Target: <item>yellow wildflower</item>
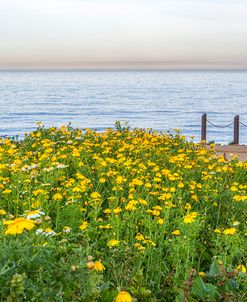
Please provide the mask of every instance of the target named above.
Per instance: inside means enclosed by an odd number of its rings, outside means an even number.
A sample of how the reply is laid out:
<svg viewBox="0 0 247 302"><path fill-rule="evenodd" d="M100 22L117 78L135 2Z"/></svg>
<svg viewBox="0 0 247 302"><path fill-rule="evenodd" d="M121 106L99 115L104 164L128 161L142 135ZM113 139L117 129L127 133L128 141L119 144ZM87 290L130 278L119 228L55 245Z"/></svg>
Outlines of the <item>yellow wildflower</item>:
<svg viewBox="0 0 247 302"><path fill-rule="evenodd" d="M194 222L194 219L197 217L198 213L197 212L193 212L189 214L184 217L184 221L186 224Z"/></svg>
<svg viewBox="0 0 247 302"><path fill-rule="evenodd" d="M103 264L99 261L95 261L94 264L94 265L93 269L97 271L101 271L105 270L105 268Z"/></svg>
<svg viewBox="0 0 247 302"><path fill-rule="evenodd" d="M239 191L237 190L239 189L235 186L233 186L229 189L233 192Z"/></svg>
<svg viewBox="0 0 247 302"><path fill-rule="evenodd" d="M5 234L10 234L12 235L19 234L23 233L25 229L27 230L31 230L35 225L35 223L31 220L24 218L17 218L13 220L4 221L3 223L4 225L8 225L8 229L5 232Z"/></svg>
<svg viewBox="0 0 247 302"><path fill-rule="evenodd" d="M135 178L131 181L130 186L131 187L132 186L136 186L134 185L138 186L142 186L143 184L142 180L138 179L139 178Z"/></svg>
<svg viewBox="0 0 247 302"><path fill-rule="evenodd" d="M124 291L120 291L117 295L114 300L114 302L131 302L133 301L131 296L128 292Z"/></svg>
<svg viewBox="0 0 247 302"><path fill-rule="evenodd" d="M106 179L102 177L99 179L100 184L101 183L105 183L106 181Z"/></svg>
<svg viewBox="0 0 247 302"><path fill-rule="evenodd" d="M203 278L204 277L206 276L206 273L204 272L199 272L198 275Z"/></svg>
<svg viewBox="0 0 247 302"><path fill-rule="evenodd" d="M98 199L102 196L97 192L93 192L92 194L91 192L91 198L94 199Z"/></svg>
<svg viewBox="0 0 247 302"><path fill-rule="evenodd" d="M158 216L157 221L158 223L162 225L163 223L164 225L164 219L163 219L159 217Z"/></svg>
<svg viewBox="0 0 247 302"><path fill-rule="evenodd" d="M214 233L216 233L220 234L221 232L221 230L220 229L216 229L215 228Z"/></svg>
<svg viewBox="0 0 247 302"><path fill-rule="evenodd" d="M229 228L224 230L223 233L225 235L234 235L236 232L237 231L235 227L231 228Z"/></svg>
<svg viewBox="0 0 247 302"><path fill-rule="evenodd" d="M5 215L6 213L7 212L3 209L0 210L0 215Z"/></svg>
<svg viewBox="0 0 247 302"><path fill-rule="evenodd" d="M243 265L241 264L237 266L237 269L241 272L246 273L246 267Z"/></svg>
<svg viewBox="0 0 247 302"><path fill-rule="evenodd" d="M146 200L140 198L139 197L138 202L143 205L147 205L148 204Z"/></svg>
<svg viewBox="0 0 247 302"><path fill-rule="evenodd" d="M79 226L80 230L84 230L88 228L89 224L87 221L85 221Z"/></svg>
<svg viewBox="0 0 247 302"><path fill-rule="evenodd" d="M99 225L98 228L101 229L112 229L113 227L109 224L105 225Z"/></svg>
<svg viewBox="0 0 247 302"><path fill-rule="evenodd" d="M119 214L123 211L122 210L120 207L118 207L113 210L114 214L118 215Z"/></svg>
<svg viewBox="0 0 247 302"><path fill-rule="evenodd" d="M118 184L122 184L124 180L122 176L121 177L120 175L116 177L116 183Z"/></svg>
<svg viewBox="0 0 247 302"><path fill-rule="evenodd" d="M132 244L140 251L146 250L144 249L146 248L139 243L134 243L136 244Z"/></svg>
<svg viewBox="0 0 247 302"><path fill-rule="evenodd" d="M135 206L138 202L134 200L130 201L129 202L125 207L125 210L128 211L136 211L137 210L136 206Z"/></svg>
<svg viewBox="0 0 247 302"><path fill-rule="evenodd" d="M181 234L180 230L177 230L177 229L173 231L172 234L172 235L179 236Z"/></svg>
<svg viewBox="0 0 247 302"><path fill-rule="evenodd" d="M159 216L160 215L160 211L156 209L155 208L152 212L153 215L155 216Z"/></svg>
<svg viewBox="0 0 247 302"><path fill-rule="evenodd" d="M12 192L12 190L10 189L6 189L1 193L6 194L8 194Z"/></svg>
<svg viewBox="0 0 247 302"><path fill-rule="evenodd" d="M57 194L54 194L52 198L54 199L52 200L58 201L64 198L63 197L60 193L59 193L55 193Z"/></svg>
<svg viewBox="0 0 247 302"><path fill-rule="evenodd" d="M117 245L121 242L120 241L113 239L112 239L108 241L107 244L108 247L112 247Z"/></svg>
<svg viewBox="0 0 247 302"><path fill-rule="evenodd" d="M111 209L108 208L102 211L106 214L111 214Z"/></svg>
<svg viewBox="0 0 247 302"><path fill-rule="evenodd" d="M191 208L191 207L190 203L186 203L185 205L185 209L186 209L190 210Z"/></svg>
<svg viewBox="0 0 247 302"><path fill-rule="evenodd" d="M143 235L139 233L138 233L135 238L136 240L140 241L144 241L145 239Z"/></svg>

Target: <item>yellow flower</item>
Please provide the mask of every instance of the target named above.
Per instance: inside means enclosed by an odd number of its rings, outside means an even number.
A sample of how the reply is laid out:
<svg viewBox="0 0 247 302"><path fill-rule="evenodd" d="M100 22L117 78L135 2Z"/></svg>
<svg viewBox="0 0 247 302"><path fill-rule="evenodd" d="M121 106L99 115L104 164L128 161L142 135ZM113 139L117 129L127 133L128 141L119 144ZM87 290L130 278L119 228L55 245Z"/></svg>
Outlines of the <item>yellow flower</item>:
<svg viewBox="0 0 247 302"><path fill-rule="evenodd" d="M12 190L10 189L6 189L1 193L6 194L8 194L12 192Z"/></svg>
<svg viewBox="0 0 247 302"><path fill-rule="evenodd" d="M142 234L138 233L135 238L136 240L140 241L145 240L144 236Z"/></svg>
<svg viewBox="0 0 247 302"><path fill-rule="evenodd" d="M157 221L158 223L162 225L163 223L164 225L164 219L163 219L159 217L158 216Z"/></svg>
<svg viewBox="0 0 247 302"><path fill-rule="evenodd" d="M102 196L97 192L93 192L91 195L91 198L94 199L98 199Z"/></svg>
<svg viewBox="0 0 247 302"><path fill-rule="evenodd" d="M108 241L107 244L108 247L112 247L117 245L121 242L120 241L113 239L112 239Z"/></svg>
<svg viewBox="0 0 247 302"><path fill-rule="evenodd" d="M116 177L116 183L118 184L122 184L124 179L123 178L123 177L119 175L119 176Z"/></svg>
<svg viewBox="0 0 247 302"><path fill-rule="evenodd" d="M142 186L143 184L142 180L138 179L139 178L135 178L131 181L130 186L131 187L136 185L137 186Z"/></svg>
<svg viewBox="0 0 247 302"><path fill-rule="evenodd" d="M175 229L172 233L172 235L178 236L182 233L180 231L176 229L176 231Z"/></svg>
<svg viewBox="0 0 247 302"><path fill-rule="evenodd" d="M40 195L46 192L42 189L38 189L34 191L33 192L34 197L35 196Z"/></svg>
<svg viewBox="0 0 247 302"><path fill-rule="evenodd" d="M140 198L139 197L138 202L143 205L147 205L148 204L146 200Z"/></svg>
<svg viewBox="0 0 247 302"><path fill-rule="evenodd" d="M84 230L88 228L89 224L87 221L85 221L79 226L80 230Z"/></svg>
<svg viewBox="0 0 247 302"><path fill-rule="evenodd" d="M131 302L133 301L131 296L128 292L124 291L120 291L117 295L114 300L114 302Z"/></svg>
<svg viewBox="0 0 247 302"><path fill-rule="evenodd" d="M190 203L186 203L185 208L186 209L190 210L191 208L191 207Z"/></svg>
<svg viewBox="0 0 247 302"><path fill-rule="evenodd" d="M237 266L237 269L241 272L246 273L246 267L243 265L241 264Z"/></svg>
<svg viewBox="0 0 247 302"><path fill-rule="evenodd" d="M108 208L102 211L106 214L110 214L111 213L111 209L108 209Z"/></svg>
<svg viewBox="0 0 247 302"><path fill-rule="evenodd" d="M122 209L119 207L118 207L113 210L114 214L118 215L118 214L122 212Z"/></svg>
<svg viewBox="0 0 247 302"><path fill-rule="evenodd" d="M234 192L238 191L237 187L233 186L229 189L233 192Z"/></svg>
<svg viewBox="0 0 247 302"><path fill-rule="evenodd" d="M114 228L109 224L105 225L99 225L98 228L101 229L109 229Z"/></svg>
<svg viewBox="0 0 247 302"><path fill-rule="evenodd" d="M237 231L235 227L231 228L229 228L224 230L223 233L225 235L234 235L236 232Z"/></svg>
<svg viewBox="0 0 247 302"><path fill-rule="evenodd" d="M138 204L138 201L134 200L130 200L132 201L129 201L127 205L125 206L125 210L128 211L136 211L137 209L135 205Z"/></svg>
<svg viewBox="0 0 247 302"><path fill-rule="evenodd" d="M19 234L23 233L25 229L27 230L31 230L35 225L35 223L31 220L24 218L17 218L13 220L4 221L3 223L4 225L8 225L8 229L5 232L5 234L10 234L12 235Z"/></svg>
<svg viewBox="0 0 247 302"><path fill-rule="evenodd" d="M6 213L7 212L3 209L0 210L0 215L5 215Z"/></svg>
<svg viewBox="0 0 247 302"><path fill-rule="evenodd" d="M97 271L101 271L105 270L105 268L103 264L99 261L95 261L94 264L94 265L93 269Z"/></svg>
<svg viewBox="0 0 247 302"><path fill-rule="evenodd" d="M214 233L216 233L220 234L221 232L221 230L220 229L216 229L215 228Z"/></svg>
<svg viewBox="0 0 247 302"><path fill-rule="evenodd" d="M194 222L194 219L197 217L198 213L197 212L193 212L189 214L184 217L184 223L186 223L186 224Z"/></svg>
<svg viewBox="0 0 247 302"><path fill-rule="evenodd" d="M53 198L53 200L57 201L63 199L63 196L59 193L55 193L57 194L54 194L52 198Z"/></svg>
<svg viewBox="0 0 247 302"><path fill-rule="evenodd" d="M205 272L200 272L197 274L201 277L205 277L206 276Z"/></svg>

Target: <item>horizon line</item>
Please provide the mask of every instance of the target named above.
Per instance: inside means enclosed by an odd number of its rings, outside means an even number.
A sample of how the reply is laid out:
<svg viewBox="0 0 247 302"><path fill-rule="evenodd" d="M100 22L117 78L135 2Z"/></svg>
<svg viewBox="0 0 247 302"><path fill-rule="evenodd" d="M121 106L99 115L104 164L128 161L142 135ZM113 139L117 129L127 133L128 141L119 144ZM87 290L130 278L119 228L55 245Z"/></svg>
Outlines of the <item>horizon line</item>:
<svg viewBox="0 0 247 302"><path fill-rule="evenodd" d="M55 68L52 67L48 68L42 67L34 68L36 67L20 68L1 68L0 66L0 72L21 71L59 71L63 72L68 71L100 71L165 71L170 72L183 71L187 72L192 71L202 71L200 72L206 71L204 72L211 71L220 72L224 71L239 72L247 72L247 67L241 68L208 68L155 68L149 68L145 67L141 68L137 68L131 67L127 68L115 67L117 68L108 67L110 68L104 67L105 68L100 67L90 68L86 67L70 68L63 68L65 67Z"/></svg>
<svg viewBox="0 0 247 302"><path fill-rule="evenodd" d="M183 61L176 60L166 61L74 61L61 62L57 61L25 62L0 63L0 70L111 70L162 70L166 71L189 70L202 70L200 71L209 70L226 70L247 71L247 60L242 61L234 60L211 60L193 61L189 60Z"/></svg>

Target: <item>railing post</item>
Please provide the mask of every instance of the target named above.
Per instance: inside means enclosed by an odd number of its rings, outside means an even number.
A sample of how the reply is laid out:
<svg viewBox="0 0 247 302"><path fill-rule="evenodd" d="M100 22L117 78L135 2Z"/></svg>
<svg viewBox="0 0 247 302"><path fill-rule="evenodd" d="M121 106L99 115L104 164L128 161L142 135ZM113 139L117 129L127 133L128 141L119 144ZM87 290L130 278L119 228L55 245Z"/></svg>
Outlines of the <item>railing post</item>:
<svg viewBox="0 0 247 302"><path fill-rule="evenodd" d="M236 115L234 118L234 136L233 143L238 145L239 143L239 115Z"/></svg>
<svg viewBox="0 0 247 302"><path fill-rule="evenodd" d="M202 116L201 121L201 141L205 141L206 143L206 129L207 115L205 112Z"/></svg>

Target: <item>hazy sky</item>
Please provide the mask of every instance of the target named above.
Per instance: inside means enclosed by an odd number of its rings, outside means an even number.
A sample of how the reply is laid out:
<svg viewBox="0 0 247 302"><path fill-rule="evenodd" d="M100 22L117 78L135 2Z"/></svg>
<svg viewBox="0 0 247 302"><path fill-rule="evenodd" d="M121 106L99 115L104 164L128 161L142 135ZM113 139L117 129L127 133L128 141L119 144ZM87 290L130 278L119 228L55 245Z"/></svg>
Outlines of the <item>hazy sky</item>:
<svg viewBox="0 0 247 302"><path fill-rule="evenodd" d="M74 68L97 67L180 68L247 68L247 0L0 0L0 68Z"/></svg>

